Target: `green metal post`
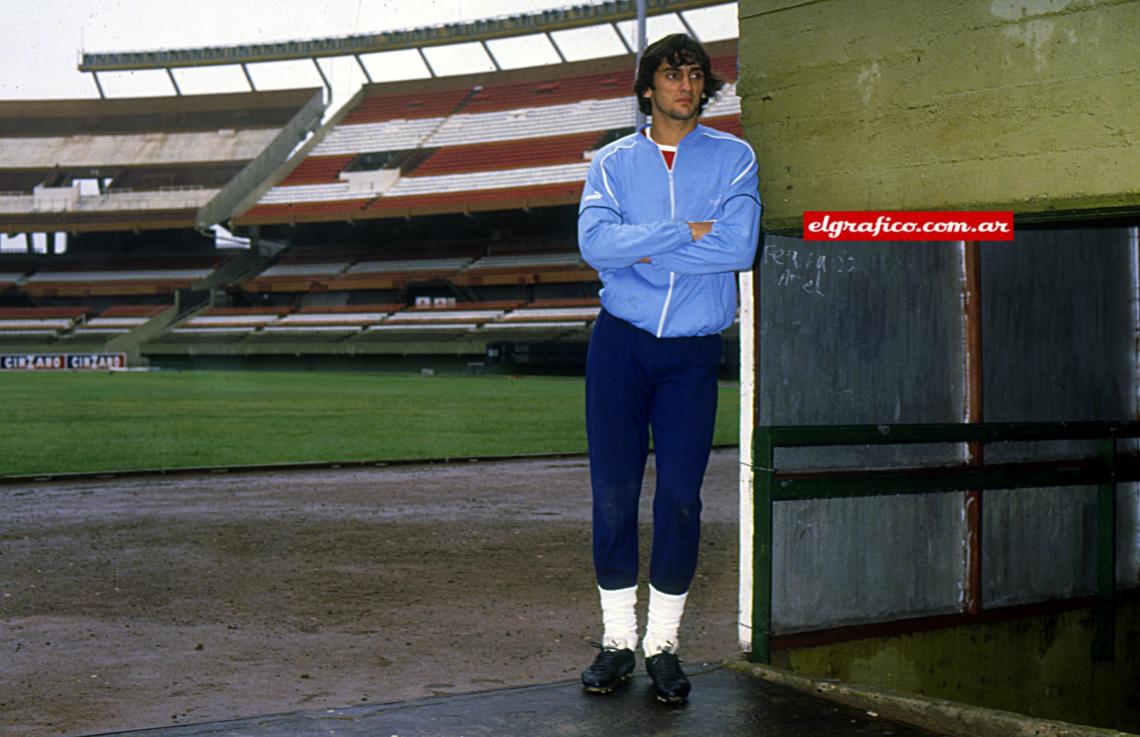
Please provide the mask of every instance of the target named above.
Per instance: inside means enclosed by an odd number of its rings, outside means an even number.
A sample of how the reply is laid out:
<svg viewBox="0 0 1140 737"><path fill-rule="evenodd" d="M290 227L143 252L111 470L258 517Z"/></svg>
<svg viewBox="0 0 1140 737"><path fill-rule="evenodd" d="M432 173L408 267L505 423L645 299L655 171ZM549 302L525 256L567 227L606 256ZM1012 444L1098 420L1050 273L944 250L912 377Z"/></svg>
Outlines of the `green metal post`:
<svg viewBox="0 0 1140 737"><path fill-rule="evenodd" d="M1097 592L1095 614L1095 629L1093 655L1095 661L1110 662L1114 660L1115 631L1116 490L1116 452L1115 433L1100 442L1098 455L1107 468L1108 479L1099 485L1097 505Z"/></svg>
<svg viewBox="0 0 1140 737"><path fill-rule="evenodd" d="M772 598L773 580L773 483L774 459L772 433L768 427L757 427L753 452L754 484L753 507L753 578L752 613L752 642L751 661L761 663L771 663Z"/></svg>

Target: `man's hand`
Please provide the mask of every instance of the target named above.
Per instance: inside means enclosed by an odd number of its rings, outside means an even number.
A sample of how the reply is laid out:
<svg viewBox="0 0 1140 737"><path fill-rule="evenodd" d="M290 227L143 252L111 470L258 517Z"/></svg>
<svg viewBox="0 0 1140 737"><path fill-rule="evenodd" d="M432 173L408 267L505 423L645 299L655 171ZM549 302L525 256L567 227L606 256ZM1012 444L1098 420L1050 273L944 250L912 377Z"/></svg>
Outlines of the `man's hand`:
<svg viewBox="0 0 1140 737"><path fill-rule="evenodd" d="M698 222L690 222L688 223L692 236L693 241L698 241L710 232L713 226L713 222L705 221Z"/></svg>
<svg viewBox="0 0 1140 737"><path fill-rule="evenodd" d="M714 224L712 221L699 221L697 222L688 222L693 241L698 241L710 232ZM643 257L638 263L652 264L651 257Z"/></svg>

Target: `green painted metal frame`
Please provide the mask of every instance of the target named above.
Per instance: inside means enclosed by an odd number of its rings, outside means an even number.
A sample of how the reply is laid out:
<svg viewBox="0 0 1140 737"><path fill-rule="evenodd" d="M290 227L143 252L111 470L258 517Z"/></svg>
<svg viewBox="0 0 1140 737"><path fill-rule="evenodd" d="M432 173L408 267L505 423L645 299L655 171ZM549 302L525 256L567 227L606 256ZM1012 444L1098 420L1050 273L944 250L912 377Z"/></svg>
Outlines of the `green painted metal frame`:
<svg viewBox="0 0 1140 737"><path fill-rule="evenodd" d="M1097 586L1093 656L1097 661L1111 661L1114 653L1116 520L1116 483L1140 480L1140 470L1134 466L1122 473L1117 460L1117 439L1140 437L1140 423L1064 422L1052 423L895 424L891 425L789 426L756 426L752 459L754 464L752 646L752 662L771 662L773 581L773 510L777 501L936 493L958 491L1089 485L1098 486L1097 535ZM783 475L774 467L776 448L838 446L1058 440L1098 440L1097 459L1034 464L1032 469L1008 465L990 465L943 468L902 468L885 470L831 470L809 474Z"/></svg>

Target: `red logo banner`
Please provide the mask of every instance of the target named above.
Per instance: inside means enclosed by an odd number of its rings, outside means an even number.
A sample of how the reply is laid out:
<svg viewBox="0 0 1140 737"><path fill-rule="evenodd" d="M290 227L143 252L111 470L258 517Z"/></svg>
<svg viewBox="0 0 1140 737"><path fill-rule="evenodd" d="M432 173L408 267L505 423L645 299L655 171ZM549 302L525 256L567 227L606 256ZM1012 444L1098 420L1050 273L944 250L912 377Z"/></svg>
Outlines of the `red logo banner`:
<svg viewBox="0 0 1140 737"><path fill-rule="evenodd" d="M803 222L803 239L813 241L1013 241L1013 211L805 211Z"/></svg>

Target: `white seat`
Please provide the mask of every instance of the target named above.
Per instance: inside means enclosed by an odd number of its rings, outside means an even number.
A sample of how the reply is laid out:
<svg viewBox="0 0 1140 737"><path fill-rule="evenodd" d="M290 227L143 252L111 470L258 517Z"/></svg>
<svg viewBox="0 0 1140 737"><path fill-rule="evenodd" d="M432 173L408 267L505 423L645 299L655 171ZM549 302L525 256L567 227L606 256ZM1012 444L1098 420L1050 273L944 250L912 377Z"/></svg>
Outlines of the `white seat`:
<svg viewBox="0 0 1140 737"><path fill-rule="evenodd" d="M459 271L472 262L471 258L445 258L441 259L411 259L366 261L355 264L347 270L346 274L379 273L392 273L416 271Z"/></svg>
<svg viewBox="0 0 1140 737"><path fill-rule="evenodd" d="M523 330L542 329L565 328L585 328L587 323L583 321L543 321L525 322L521 321L519 322L501 322L489 323L483 326L483 330Z"/></svg>
<svg viewBox="0 0 1140 737"><path fill-rule="evenodd" d="M460 114L451 116L424 142L427 147L447 146L504 141L572 134L632 126L636 107L634 99L630 96L603 100L585 100L575 103L524 108L486 113Z"/></svg>
<svg viewBox="0 0 1140 737"><path fill-rule="evenodd" d="M481 258L471 265L468 270L495 268L558 266L575 266L581 262L581 256L575 251L574 253L528 254L489 256Z"/></svg>
<svg viewBox="0 0 1140 737"><path fill-rule="evenodd" d="M248 314L246 315L230 315L196 316L187 321L185 327L199 328L214 327L223 327L229 325L241 325L245 326L270 324L280 317L276 314Z"/></svg>
<svg viewBox="0 0 1140 737"><path fill-rule="evenodd" d="M42 282L60 282L77 283L107 281L165 281L169 280L192 281L203 279L211 273L211 268L193 269L144 270L55 272L44 272L33 274L26 279L27 283Z"/></svg>
<svg viewBox="0 0 1140 737"><path fill-rule="evenodd" d="M516 188L540 185L585 181L589 162L548 166L417 177L404 177L386 193L384 197L393 197L493 189Z"/></svg>
<svg viewBox="0 0 1140 737"><path fill-rule="evenodd" d="M259 274L259 277L293 276L298 275L334 275L342 272L349 266L348 262L338 262L336 263L283 264L274 265Z"/></svg>
<svg viewBox="0 0 1140 737"><path fill-rule="evenodd" d="M333 129L311 152L310 156L328 156L372 152L395 151L420 147L424 143L424 139L445 120L441 117L410 120L399 119L375 123L340 125Z"/></svg>
<svg viewBox="0 0 1140 737"><path fill-rule="evenodd" d="M276 325L288 327L316 324L328 325L334 323L346 326L361 325L378 322L386 318L391 313L383 312L374 312L372 313L309 313L288 315L280 320Z"/></svg>
<svg viewBox="0 0 1140 737"><path fill-rule="evenodd" d="M568 307L566 308L522 308L511 312L504 316L503 321L520 320L566 319L585 320L595 320L600 311L600 307Z"/></svg>
<svg viewBox="0 0 1140 737"><path fill-rule="evenodd" d="M404 323L437 322L442 321L465 322L472 322L494 320L503 315L503 310L438 310L429 309L420 311L412 311L396 313L387 320L385 324Z"/></svg>

